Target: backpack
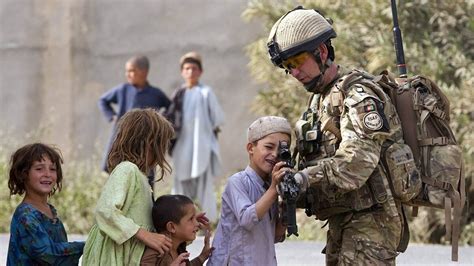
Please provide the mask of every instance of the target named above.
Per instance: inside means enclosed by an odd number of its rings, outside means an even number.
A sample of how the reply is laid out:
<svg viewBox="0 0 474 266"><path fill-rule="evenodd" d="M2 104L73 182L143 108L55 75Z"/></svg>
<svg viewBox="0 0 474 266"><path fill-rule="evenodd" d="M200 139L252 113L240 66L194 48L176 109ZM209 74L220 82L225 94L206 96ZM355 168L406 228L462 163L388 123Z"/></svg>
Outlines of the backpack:
<svg viewBox="0 0 474 266"><path fill-rule="evenodd" d="M383 101L387 94L399 117L403 134L403 142L388 141L382 146L381 161L385 168L394 197L405 205L413 206L412 216L416 217L419 206L433 207L445 209L446 239L452 241L452 261L458 261L458 244L460 232L460 223L461 213L466 200L463 167L462 150L457 143L449 124L449 101L437 85L428 78L421 76L416 76L403 80L397 80L386 70L376 77L365 72L354 70L344 78L342 88L365 79L364 85L368 85ZM399 246L400 251L405 251L409 238L408 231L406 231ZM379 86L369 86L374 83ZM381 87L384 93L379 92Z"/></svg>

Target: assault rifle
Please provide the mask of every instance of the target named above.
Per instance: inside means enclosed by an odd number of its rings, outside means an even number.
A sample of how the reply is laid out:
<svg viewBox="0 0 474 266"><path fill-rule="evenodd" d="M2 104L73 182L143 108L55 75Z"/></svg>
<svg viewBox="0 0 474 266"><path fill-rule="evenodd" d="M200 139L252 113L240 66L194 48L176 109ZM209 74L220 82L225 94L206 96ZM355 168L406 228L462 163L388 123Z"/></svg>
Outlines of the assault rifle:
<svg viewBox="0 0 474 266"><path fill-rule="evenodd" d="M287 235L288 237L292 235L298 236L298 230L296 220L296 201L300 191L299 187L294 178L294 174L291 172L286 172L282 180L279 185L279 192L283 200L283 223L287 225ZM284 141L280 141L278 149L278 160L285 162L285 167L294 168L288 142Z"/></svg>

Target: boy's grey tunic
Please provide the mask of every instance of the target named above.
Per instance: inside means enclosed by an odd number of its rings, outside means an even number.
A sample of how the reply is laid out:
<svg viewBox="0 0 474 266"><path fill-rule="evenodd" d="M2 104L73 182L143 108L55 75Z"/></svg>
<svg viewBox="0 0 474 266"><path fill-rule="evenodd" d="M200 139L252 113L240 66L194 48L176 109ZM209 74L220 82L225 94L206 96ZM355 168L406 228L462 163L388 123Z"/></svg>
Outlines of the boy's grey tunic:
<svg viewBox="0 0 474 266"><path fill-rule="evenodd" d="M223 124L224 116L222 109L218 102L217 98L210 87L202 84L199 84L191 89L187 89L184 95L182 127L177 139L172 155L174 166L174 184L173 193L183 194L197 200L205 214L211 221L215 221L217 217L217 210L216 201L214 193L214 178L221 173L221 168L219 148L217 138L214 133L215 129Z"/></svg>

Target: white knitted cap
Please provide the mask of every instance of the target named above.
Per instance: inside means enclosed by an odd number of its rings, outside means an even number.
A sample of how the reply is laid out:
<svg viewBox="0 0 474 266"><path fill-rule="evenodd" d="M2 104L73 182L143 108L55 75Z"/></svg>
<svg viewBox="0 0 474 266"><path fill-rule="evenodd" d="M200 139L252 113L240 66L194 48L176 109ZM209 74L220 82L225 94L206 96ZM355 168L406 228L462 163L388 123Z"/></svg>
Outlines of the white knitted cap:
<svg viewBox="0 0 474 266"><path fill-rule="evenodd" d="M249 143L257 141L270 134L275 133L283 133L288 134L291 138L291 127L289 122L285 118L276 116L265 116L259 118L252 123L249 127L247 133L247 138Z"/></svg>
<svg viewBox="0 0 474 266"><path fill-rule="evenodd" d="M278 45L281 52L284 52L291 48L295 48L309 41L316 43L313 48L314 49L320 44L331 38L336 37L336 34L327 20L320 14L314 10L310 9L297 9L283 16L276 22L272 28L267 42L275 41Z"/></svg>
<svg viewBox="0 0 474 266"><path fill-rule="evenodd" d="M180 60L180 65L182 65L186 59L192 59L196 60L200 64L202 64L202 58L200 54L194 51L190 51L192 52L188 52L181 57Z"/></svg>

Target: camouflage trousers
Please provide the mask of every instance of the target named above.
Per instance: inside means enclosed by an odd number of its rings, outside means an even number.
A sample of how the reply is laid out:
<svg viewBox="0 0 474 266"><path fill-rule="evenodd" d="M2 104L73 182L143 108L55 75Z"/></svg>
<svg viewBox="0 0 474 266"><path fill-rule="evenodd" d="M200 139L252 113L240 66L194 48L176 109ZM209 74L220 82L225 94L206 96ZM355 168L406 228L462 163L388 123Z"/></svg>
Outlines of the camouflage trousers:
<svg viewBox="0 0 474 266"><path fill-rule="evenodd" d="M396 250L400 240L402 224L400 217L387 214L387 212L381 210L379 211L360 213L346 213L333 216L329 218L329 230L327 236L327 245L323 251L326 255L326 265L395 265L395 260L398 253Z"/></svg>

